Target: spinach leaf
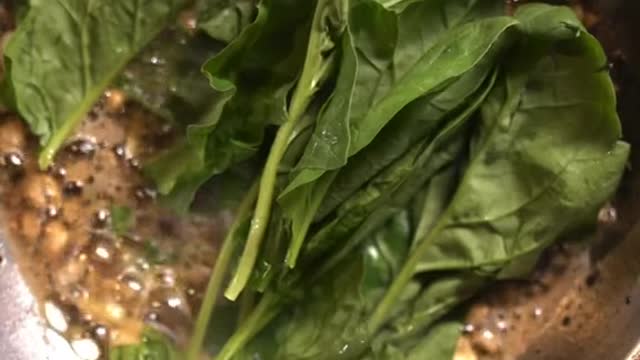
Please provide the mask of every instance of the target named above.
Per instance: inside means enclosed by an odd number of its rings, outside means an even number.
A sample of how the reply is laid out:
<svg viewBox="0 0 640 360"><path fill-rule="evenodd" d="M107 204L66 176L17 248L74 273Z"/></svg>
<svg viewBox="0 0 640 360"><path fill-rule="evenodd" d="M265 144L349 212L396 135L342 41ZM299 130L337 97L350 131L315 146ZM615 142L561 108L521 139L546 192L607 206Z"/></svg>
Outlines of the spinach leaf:
<svg viewBox="0 0 640 360"><path fill-rule="evenodd" d="M406 52L400 46L397 50L393 44L383 49L366 49L373 44L388 44L389 40L366 41L363 51L369 50L372 54L364 59L374 65L368 68L375 74L365 77L362 82L355 82L352 93L333 94L332 101L336 101L339 105L358 100L360 102L347 108L346 116L339 117L326 125L319 122L315 134L298 166L298 171L284 194L313 181L329 170L344 166L348 157L352 156L369 144L378 133L395 115L407 105L418 98L437 91L473 68L484 59L493 58L497 53L491 49L497 49L505 39L502 35L517 24L515 20L505 17L494 17L456 26L431 40L427 37L424 46L406 45ZM391 39L395 38L392 32L404 30L398 25L386 26L383 33ZM388 24L398 23L402 24L402 20L394 18L392 13L387 11ZM378 5L377 11L385 14L385 10L374 2L365 2L366 6L374 8ZM414 19L405 26L429 23ZM351 29L355 38L359 35L355 29ZM331 152L317 151L322 149L331 149ZM357 98L351 99L351 94L358 94ZM397 55L399 60L394 60L393 55ZM406 9L409 13L415 9ZM362 36L371 36L365 32ZM366 74L364 67L361 74ZM386 71L378 70L391 68Z"/></svg>
<svg viewBox="0 0 640 360"><path fill-rule="evenodd" d="M492 280L491 276L462 271L451 273L436 273L431 278L422 281L423 285L419 292L405 308L401 313L393 314L393 319L388 326L389 330L384 331L373 341L373 349L380 345L376 343L384 343L379 347L396 346L421 336L425 331L429 331L430 327L441 318L448 314L455 308L472 297ZM414 286L412 281L409 286Z"/></svg>
<svg viewBox="0 0 640 360"><path fill-rule="evenodd" d="M378 349L373 350L368 354L360 358L363 360L420 360L424 359L437 360L448 360L453 359L460 333L462 322L456 317L449 317L435 324L429 328L427 332L414 339L408 340L400 344L391 344L385 343Z"/></svg>
<svg viewBox="0 0 640 360"><path fill-rule="evenodd" d="M202 118L208 116L215 105L216 92L210 87L209 83L200 70L201 65L219 51L221 46L214 41L201 34L192 35L183 30L172 28L162 33L155 39L137 56L126 67L116 81L115 85L123 90L129 98L133 99L158 115L174 124L183 126L190 124L202 122Z"/></svg>
<svg viewBox="0 0 640 360"><path fill-rule="evenodd" d="M600 69L605 60L603 52L595 39L583 30L571 10L543 5L523 6L516 15L523 25L519 27L524 36L512 53L511 62L505 66L504 75L487 100L487 105L483 110L483 121L471 155L471 161L449 205L430 231L421 239L371 318L370 330L378 329L384 322L389 311L415 273L449 269L499 269L512 259L545 247L566 232L592 222L599 207L615 190L628 155L628 145L618 142L620 127L615 110L615 99L610 77ZM541 13L554 22L539 22Z"/></svg>
<svg viewBox="0 0 640 360"><path fill-rule="evenodd" d="M395 209L404 209L413 196L428 183L431 178L442 170L451 167L459 158L467 140L467 131L470 118L480 106L492 88L495 80L495 71L492 77L488 79L473 100L452 117L443 129L433 139L428 139L414 147L379 176L343 204L337 212L337 218L323 228L309 240L307 255L312 257L339 243L339 250L334 252L325 263L325 267L330 267L345 256L366 237L367 231L374 229Z"/></svg>
<svg viewBox="0 0 640 360"><path fill-rule="evenodd" d="M335 39L339 37L344 28L347 0L318 0L315 5L310 30L308 34L308 44L300 77L292 94L287 110L287 117L285 123L279 128L266 161L261 178L258 198L247 241L236 272L225 292L225 296L232 300L236 298L245 287L254 268L270 217L279 166L289 144L290 138L300 120L307 111L314 97L328 77L334 65Z"/></svg>
<svg viewBox="0 0 640 360"><path fill-rule="evenodd" d="M197 318L196 325L187 353L187 359L197 359L200 353L206 330L225 276L231 269L232 258L240 246L244 244L249 231L251 217L258 192L258 181L256 181L246 195L238 208L234 222L224 240L220 254L213 269L203 302ZM254 296L254 291L264 292L280 268L282 256L281 249L287 235L286 229L276 208L270 220L265 249L260 253L261 258L252 273L251 288L243 293L243 301ZM286 174L286 168L292 166L298 158L310 135L311 126L317 114L318 105L312 104L309 110L297 125L292 133L287 150L283 157L281 164ZM249 312L246 307L240 309L241 322L245 322L244 315Z"/></svg>
<svg viewBox="0 0 640 360"><path fill-rule="evenodd" d="M233 164L247 159L255 154L262 142L264 130L269 125L285 122L287 96L300 72L304 61L306 42L313 10L313 2L300 3L292 0L266 0L259 3L257 18L241 34L219 53L204 64L203 71L218 94L210 114L188 128L186 139L168 152L147 165L147 172L157 183L162 194L168 195L172 203L183 209L188 208L197 189L209 178L224 171Z"/></svg>
<svg viewBox="0 0 640 360"><path fill-rule="evenodd" d="M444 125L462 108L469 106L482 91L486 91L493 85L486 80L493 68L488 64L482 64L463 76L452 84L436 94L418 99L410 104L391 120L382 132L362 151L349 159L347 165L339 170L332 185L315 216L316 221L323 219L374 176L409 149L421 142L433 140Z"/></svg>
<svg viewBox="0 0 640 360"><path fill-rule="evenodd" d="M394 272L398 270L409 249L411 234L407 212L400 212L386 223L365 245L356 251L353 258L343 262L330 273L313 283L306 284L305 290L300 292L295 306L286 311L269 327L265 329L235 358L242 359L259 357L263 359L324 359L349 358L352 353L362 352L360 338L366 338L366 329L361 326L369 311L384 291L385 287L393 278Z"/></svg>
<svg viewBox="0 0 640 360"><path fill-rule="evenodd" d="M253 20L256 14L257 6L256 7L257 0L218 0L214 1L204 0L197 1L196 9L198 16L197 25L199 29L203 31L212 38L222 42L229 43L239 35L243 29L247 27Z"/></svg>
<svg viewBox="0 0 640 360"><path fill-rule="evenodd" d="M382 176L355 197L338 219L316 234L318 239L313 238L309 244L320 243L320 247L311 246L305 257L305 263L294 272L286 274L272 289L276 289L276 294L298 294L308 292L301 289L308 281L312 283L333 273L340 264L349 260L348 256L361 247L363 242L371 238L372 234L397 213L401 213L404 206L410 198L438 169L451 163L460 153L466 137L454 137L464 130L470 115L474 112L487 94L493 81L491 80L471 105L452 120L450 125L441 132L436 141L425 149L419 146L408 153L384 172ZM251 322L229 341L229 346L225 348L224 356L229 356L244 344L250 336L262 328L268 322L267 315L272 316L282 310L282 302L287 303L286 297L271 304L273 293L266 293L271 296L265 306L269 311L264 315L257 311ZM320 259L327 249L339 242L341 246L330 256L318 265L314 260ZM362 346L366 345L365 337L354 342L362 345L351 348L354 355L363 351ZM394 270L402 263L401 258L396 258ZM411 177L415 172L419 172L417 177Z"/></svg>
<svg viewBox="0 0 640 360"><path fill-rule="evenodd" d="M337 172L331 171L314 181L304 184L297 182L306 170L300 171L300 167L311 159L321 159L338 163L346 161L351 135L351 124L358 120L389 88L393 82L418 61L418 56L428 50L443 32L469 18L484 16L487 1L431 1L418 4L399 16L371 1L360 2L351 9L348 24L349 30L343 35L342 48L342 61L335 91L317 122L316 129L291 183L280 196L279 200L292 222L294 238L286 260L290 267L294 266L304 238L313 220L321 218L419 140L429 136L448 112L463 103L482 83L490 66L480 66L472 71L455 85L447 88L437 95L429 96L403 110L381 135L338 174L337 184L333 184ZM464 11L454 11L457 7L464 7ZM329 194L329 199L325 199L325 194Z"/></svg>
<svg viewBox="0 0 640 360"><path fill-rule="evenodd" d="M414 347L403 357L396 358L399 360L404 359L409 360L432 359L441 359L445 360L452 359L455 353L457 343L460 336L460 329L462 325L461 321L457 319L448 319L440 322L431 327L426 335L419 340L418 344Z"/></svg>
<svg viewBox="0 0 640 360"><path fill-rule="evenodd" d="M21 114L44 146L39 159L40 168L47 168L56 152L106 88L133 56L151 40L174 16L179 8L185 3L181 0L145 0L133 2L126 0L61 0L57 1L41 1L32 3L28 13L10 40L4 52L6 68L6 75L2 85L3 102Z"/></svg>

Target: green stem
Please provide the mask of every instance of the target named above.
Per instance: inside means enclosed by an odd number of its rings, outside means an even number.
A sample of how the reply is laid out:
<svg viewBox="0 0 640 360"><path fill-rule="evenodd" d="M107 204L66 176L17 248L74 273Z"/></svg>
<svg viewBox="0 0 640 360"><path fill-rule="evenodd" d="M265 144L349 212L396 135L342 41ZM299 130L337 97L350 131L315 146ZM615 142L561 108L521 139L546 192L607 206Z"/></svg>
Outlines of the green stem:
<svg viewBox="0 0 640 360"><path fill-rule="evenodd" d="M246 326L243 325L225 344L221 351L216 358L216 360L230 360L240 350L260 331L278 314L279 310L277 306L277 297L271 293L266 293L249 317L245 321Z"/></svg>
<svg viewBox="0 0 640 360"><path fill-rule="evenodd" d="M222 283L235 248L234 236L242 224L249 218L252 205L254 204L257 194L257 181L245 196L240 205L237 211L236 217L227 234L224 240L222 248L217 259L207 286L204 298L197 317L193 333L188 346L186 357L187 360L198 360L199 358L211 315L215 307L216 301L221 288Z"/></svg>
<svg viewBox="0 0 640 360"><path fill-rule="evenodd" d="M251 313L255 306L256 295L256 291L247 291L242 294L240 301L240 308L238 314L237 326L238 328L242 326Z"/></svg>
<svg viewBox="0 0 640 360"><path fill-rule="evenodd" d="M368 329L370 334L373 334L377 332L384 322L392 306L401 295L403 291L414 275L414 271L420 258L417 256L411 256L404 265L402 269L393 282L391 286L380 303L376 307L369 321ZM425 247L431 246L431 241L423 241L418 247L413 254L422 254Z"/></svg>
<svg viewBox="0 0 640 360"><path fill-rule="evenodd" d="M287 141L294 126L293 118L292 118L280 128L277 134L263 172L259 188L259 193L254 214L251 222L249 232L245 246L237 268L237 271L224 295L230 300L235 301L246 285L253 270L270 217L274 191L277 175L278 165L286 149Z"/></svg>
<svg viewBox="0 0 640 360"><path fill-rule="evenodd" d="M292 98L287 121L278 131L263 171L256 208L251 223L247 241L238 265L237 271L225 293L226 298L235 301L246 285L254 267L270 217L279 165L288 147L289 141L297 123L304 114L321 82L330 68L321 54L323 27L322 21L324 8L329 0L318 0L312 24L306 56L301 76L295 89Z"/></svg>

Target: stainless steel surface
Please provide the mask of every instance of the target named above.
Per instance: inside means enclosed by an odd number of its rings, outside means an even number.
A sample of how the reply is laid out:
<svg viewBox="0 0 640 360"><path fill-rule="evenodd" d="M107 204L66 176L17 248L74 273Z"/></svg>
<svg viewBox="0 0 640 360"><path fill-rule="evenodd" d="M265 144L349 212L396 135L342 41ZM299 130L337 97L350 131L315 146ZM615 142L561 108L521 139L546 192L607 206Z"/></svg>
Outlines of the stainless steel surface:
<svg viewBox="0 0 640 360"><path fill-rule="evenodd" d="M38 312L37 302L27 287L16 266L4 240L5 234L0 230L0 254L2 261L0 267L0 284L1 288L0 295L0 360L38 360L42 359L61 360L73 360L77 358L66 341L53 331L48 330Z"/></svg>

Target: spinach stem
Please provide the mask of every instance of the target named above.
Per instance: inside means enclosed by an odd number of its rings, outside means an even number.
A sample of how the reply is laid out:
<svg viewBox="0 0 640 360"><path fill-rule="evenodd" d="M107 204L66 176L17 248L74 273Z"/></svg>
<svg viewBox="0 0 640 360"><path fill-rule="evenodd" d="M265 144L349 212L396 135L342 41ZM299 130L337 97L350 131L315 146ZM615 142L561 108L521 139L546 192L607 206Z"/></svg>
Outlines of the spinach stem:
<svg viewBox="0 0 640 360"><path fill-rule="evenodd" d="M287 141L294 125L294 119L292 116L279 130L274 141L263 172L259 187L259 192L255 210L250 226L246 243L237 268L237 271L225 292L225 296L230 300L235 301L246 285L252 272L267 228L271 213L271 208L277 175L278 165L286 149Z"/></svg>
<svg viewBox="0 0 640 360"><path fill-rule="evenodd" d="M251 223L246 243L235 274L229 286L225 292L225 296L232 301L236 300L247 284L256 262L270 217L279 165L288 147L289 141L298 121L302 118L321 82L329 68L322 54L323 44L323 9L330 0L318 0L313 18L306 55L301 75L292 97L287 121L279 128L265 165L260 183L258 198L255 211Z"/></svg>
<svg viewBox="0 0 640 360"><path fill-rule="evenodd" d="M256 291L245 291L241 296L239 302L239 309L237 323L237 327L241 327L245 320L248 318L255 306L256 296Z"/></svg>
<svg viewBox="0 0 640 360"><path fill-rule="evenodd" d="M259 332L279 313L279 307L277 306L277 296L272 293L266 293L250 315L243 323L244 325L237 331L233 335L226 343L216 358L216 360L230 360L240 350Z"/></svg>
<svg viewBox="0 0 640 360"><path fill-rule="evenodd" d="M199 358L210 319L216 303L221 287L225 275L236 245L234 241L234 236L243 223L250 217L251 209L257 196L258 182L256 182L245 196L240 205L237 211L236 216L223 242L223 246L217 259L207 286L206 292L195 323L194 331L189 343L186 356L186 360L198 360Z"/></svg>
<svg viewBox="0 0 640 360"><path fill-rule="evenodd" d="M437 233L440 228L436 228L421 242L404 264L399 274L397 275L389 289L381 301L376 307L369 321L368 328L370 334L373 334L377 332L386 320L387 316L393 305L400 296L407 285L411 280L414 274L414 270L422 257L418 256L424 254L425 249L432 245L431 239L433 238L433 234Z"/></svg>

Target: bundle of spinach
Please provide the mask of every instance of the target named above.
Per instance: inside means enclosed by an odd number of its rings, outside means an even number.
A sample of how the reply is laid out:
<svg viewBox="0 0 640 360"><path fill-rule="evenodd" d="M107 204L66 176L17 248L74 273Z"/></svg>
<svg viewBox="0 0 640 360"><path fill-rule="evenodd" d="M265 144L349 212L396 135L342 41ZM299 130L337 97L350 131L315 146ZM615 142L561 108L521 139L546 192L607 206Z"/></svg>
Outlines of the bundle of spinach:
<svg viewBox="0 0 640 360"><path fill-rule="evenodd" d="M143 96L159 86L116 75L170 20L186 1L100 1L62 0L54 2L34 2L5 51L6 76L3 82L2 101L22 115L44 144L40 165L45 166L104 87L115 82L162 116L185 125L185 138L146 166L146 171L175 207L186 209L202 183L248 158L260 159L260 149L269 149L258 179L241 204L215 265L185 358L198 359L216 302L227 276L231 276L224 295L242 304L237 329L218 352L217 359L451 359L458 334L459 306L492 281L526 275L542 251L559 238L593 223L598 209L615 191L630 149L622 140L614 93L602 48L566 7L537 4L521 5L514 15L505 15L501 0L326 0L196 1L203 41L190 42L171 74L176 83L170 98ZM222 48L202 66L211 88L188 65ZM180 357L173 352L130 348L128 354L162 353L161 358Z"/></svg>

